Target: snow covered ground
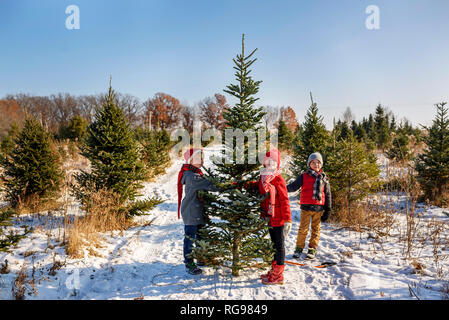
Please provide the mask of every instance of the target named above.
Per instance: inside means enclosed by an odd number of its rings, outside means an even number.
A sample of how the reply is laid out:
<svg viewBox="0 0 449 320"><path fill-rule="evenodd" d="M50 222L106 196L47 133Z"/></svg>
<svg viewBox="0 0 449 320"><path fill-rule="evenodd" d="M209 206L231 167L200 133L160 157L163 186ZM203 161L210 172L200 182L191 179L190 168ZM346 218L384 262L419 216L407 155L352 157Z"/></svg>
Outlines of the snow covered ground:
<svg viewBox="0 0 449 320"><path fill-rule="evenodd" d="M415 299L441 299L447 297L442 291L448 284L448 264L449 247L444 245L439 248L440 261L434 262L431 242L424 242L416 255L419 268L413 266L411 260L404 259L405 242L398 239L406 230L406 219L404 213L397 213L398 225L389 236L377 241L370 233L358 233L329 224L323 224L317 261L335 261L337 265L325 269L287 265L285 271L285 284L281 286L267 286L260 283L260 270L245 270L240 277L232 277L228 269L203 268L203 276L193 276L186 274L182 260L183 224L177 217L176 179L182 160L178 159L156 182L144 184L144 195L158 194L167 201L158 206L150 216L138 218L142 224L125 231L104 234L103 247L98 249L98 255L86 255L81 259L69 259L60 243L63 231L61 213L21 215L10 229L22 230L23 224L35 226L35 231L22 241L10 253L0 252L0 265L8 261L9 273L0 274L0 299L12 299L12 285L22 267L28 280L26 299L183 299L191 300L204 299ZM293 228L286 242L287 259L292 260L300 214L296 195L290 197L293 216ZM449 210L421 205L417 209L420 213L419 220L422 226L432 219L447 222L449 218L444 212ZM216 147L205 148L206 166L210 165L209 156L218 151ZM71 215L80 215L79 207L75 204L67 211ZM401 195L386 195L400 206ZM144 226L144 222L153 220L152 224Z"/></svg>

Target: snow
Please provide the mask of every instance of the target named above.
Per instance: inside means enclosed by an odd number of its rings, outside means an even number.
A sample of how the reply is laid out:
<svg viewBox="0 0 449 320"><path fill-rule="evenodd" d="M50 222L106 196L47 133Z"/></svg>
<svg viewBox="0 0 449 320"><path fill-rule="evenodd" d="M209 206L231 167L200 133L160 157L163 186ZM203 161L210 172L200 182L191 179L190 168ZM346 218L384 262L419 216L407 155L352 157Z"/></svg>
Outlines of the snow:
<svg viewBox="0 0 449 320"><path fill-rule="evenodd" d="M259 277L261 270L246 270L238 277L232 277L228 269L203 268L203 276L194 276L186 274L183 263L183 223L177 217L177 199L176 180L183 159L174 159L167 172L152 183L145 183L142 197L158 194L166 201L155 209L150 216L138 217L139 225L122 232L105 233L101 249L96 247L97 255L87 254L82 259L74 259L67 256L61 243L63 214L56 212L50 214L51 218L45 213L21 215L9 229L21 231L24 224L35 227L34 232L24 239L10 252L0 252L0 264L7 259L10 269L9 273L0 275L0 299L12 299L11 287L18 273L24 265L29 281L34 280L35 295L29 283L25 299L184 299L188 300L219 299L269 299L334 299L415 299L413 292L421 299L442 299L441 287L448 281L448 260L443 258L436 264L433 258L431 243L427 243L415 253L420 263L425 266L422 274L416 272L409 259L404 258L404 242L399 240L406 227L406 217L399 209L406 197L400 194L376 195L378 201L387 198L398 206L397 226L388 237L378 240L367 232L361 234L347 229L338 229L334 224L322 224L321 237L316 260L339 262L334 266L325 269L287 265L285 271L285 284L281 286L268 286L261 284ZM287 260L292 260L300 214L297 196L292 195L290 199L293 216L292 230L286 241ZM445 213L449 210L436 207L427 207L421 204L416 208L422 225L433 219L447 222L449 218ZM213 146L205 148L205 167L211 167L210 156L218 152L219 148ZM73 216L82 214L78 206L70 205L68 214ZM449 255L449 246L439 248L442 257ZM61 267L50 274L50 270L59 260ZM143 224L155 219L149 226Z"/></svg>

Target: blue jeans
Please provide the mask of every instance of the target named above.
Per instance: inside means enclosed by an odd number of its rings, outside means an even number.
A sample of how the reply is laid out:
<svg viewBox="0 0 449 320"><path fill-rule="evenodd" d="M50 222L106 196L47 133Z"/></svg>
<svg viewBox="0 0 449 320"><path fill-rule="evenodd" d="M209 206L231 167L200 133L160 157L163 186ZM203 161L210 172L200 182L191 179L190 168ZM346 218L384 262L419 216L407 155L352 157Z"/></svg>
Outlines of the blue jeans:
<svg viewBox="0 0 449 320"><path fill-rule="evenodd" d="M194 261L192 257L188 256L192 251L193 244L193 240L191 239L199 239L198 231L204 226L202 225L185 225L184 228L185 233L183 250L184 256L184 264L188 264Z"/></svg>

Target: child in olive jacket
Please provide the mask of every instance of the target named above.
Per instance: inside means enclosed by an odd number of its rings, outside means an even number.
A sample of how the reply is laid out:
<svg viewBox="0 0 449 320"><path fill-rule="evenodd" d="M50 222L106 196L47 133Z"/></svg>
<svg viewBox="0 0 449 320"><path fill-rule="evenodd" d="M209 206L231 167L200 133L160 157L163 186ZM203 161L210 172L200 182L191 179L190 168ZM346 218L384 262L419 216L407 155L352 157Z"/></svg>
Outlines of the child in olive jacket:
<svg viewBox="0 0 449 320"><path fill-rule="evenodd" d="M328 178L321 168L323 164L323 160L321 154L317 152L311 154L308 159L307 165L308 169L304 172L300 174L298 178L287 186L288 192L294 192L301 189L300 198L300 205L301 213L300 224L297 236L296 248L293 257L299 258L305 246L306 239L309 229L310 221L312 221L312 232L309 243L307 258L314 259L320 236L321 222L325 222L330 216L332 203L331 196L331 190Z"/></svg>

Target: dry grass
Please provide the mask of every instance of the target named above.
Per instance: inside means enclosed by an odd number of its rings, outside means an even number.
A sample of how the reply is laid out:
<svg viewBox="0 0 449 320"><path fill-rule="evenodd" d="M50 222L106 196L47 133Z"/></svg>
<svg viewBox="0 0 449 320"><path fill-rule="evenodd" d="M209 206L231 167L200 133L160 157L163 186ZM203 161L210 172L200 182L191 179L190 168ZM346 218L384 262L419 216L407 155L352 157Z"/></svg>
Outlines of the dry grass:
<svg viewBox="0 0 449 320"><path fill-rule="evenodd" d="M97 255L95 248L101 247L101 232L105 232L117 230L126 230L134 224L126 218L126 212L122 210L120 212L121 203L119 195L103 188L97 192L91 193L89 196L88 203L82 209L87 213L82 217L76 217L73 222L66 226L68 235L66 245L66 251L69 256L78 258L83 256L83 249L86 248L90 254Z"/></svg>
<svg viewBox="0 0 449 320"><path fill-rule="evenodd" d="M17 274L16 278L14 280L12 288L12 294L14 299L19 300L23 300L25 299L25 295L28 291L28 294L32 294L37 295L38 293L35 287L34 280L34 278L30 279L28 279L28 278L25 265L24 264Z"/></svg>
<svg viewBox="0 0 449 320"><path fill-rule="evenodd" d="M385 204L381 204L371 201L365 201L352 205L350 210L341 210L334 213L333 221L337 221L340 227L339 229L349 229L358 232L372 232L374 238L384 237L389 235L395 223L394 216L394 207Z"/></svg>
<svg viewBox="0 0 449 320"><path fill-rule="evenodd" d="M419 260L414 259L411 261L411 265L413 266L415 274L425 275L424 274L424 273L426 266L418 261Z"/></svg>
<svg viewBox="0 0 449 320"><path fill-rule="evenodd" d="M15 209L20 214L26 214L45 211L56 211L61 208L61 204L55 199L51 199L45 200L36 195L32 195L25 200L19 199L18 203Z"/></svg>

